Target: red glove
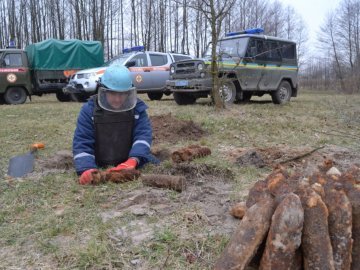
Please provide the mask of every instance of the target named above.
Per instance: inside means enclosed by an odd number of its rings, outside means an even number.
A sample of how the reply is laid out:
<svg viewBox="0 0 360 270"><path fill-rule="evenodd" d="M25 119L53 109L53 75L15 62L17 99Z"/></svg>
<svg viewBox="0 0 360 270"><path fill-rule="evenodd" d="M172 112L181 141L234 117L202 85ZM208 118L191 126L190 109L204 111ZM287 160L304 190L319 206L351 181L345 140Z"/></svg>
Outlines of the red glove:
<svg viewBox="0 0 360 270"><path fill-rule="evenodd" d="M89 169L85 171L81 174L81 175L79 179L79 183L82 185L88 184L91 183L92 177L93 179L92 175L92 171L93 172L97 171L97 169Z"/></svg>
<svg viewBox="0 0 360 270"><path fill-rule="evenodd" d="M129 158L127 161L120 164L115 167L111 168L106 171L110 172L114 172L118 171L131 169L135 169L137 165L137 160L133 158Z"/></svg>

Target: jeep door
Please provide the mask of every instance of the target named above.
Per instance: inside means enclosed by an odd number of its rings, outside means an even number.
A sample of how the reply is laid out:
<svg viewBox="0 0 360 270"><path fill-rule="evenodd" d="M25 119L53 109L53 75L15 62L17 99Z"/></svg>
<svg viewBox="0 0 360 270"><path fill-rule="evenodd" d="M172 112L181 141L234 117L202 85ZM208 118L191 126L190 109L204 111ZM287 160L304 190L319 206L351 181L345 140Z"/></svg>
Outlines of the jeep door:
<svg viewBox="0 0 360 270"><path fill-rule="evenodd" d="M265 63L263 71L259 85L259 90L273 90L277 89L281 79L282 75L282 62L280 50L278 42L270 40L264 41L265 47L265 51L264 55L265 59Z"/></svg>
<svg viewBox="0 0 360 270"><path fill-rule="evenodd" d="M246 53L242 63L242 68L237 72L237 76L239 80L242 90L259 90L259 83L263 74L263 70L266 62L265 59L265 54L264 41L260 39L252 38L249 41Z"/></svg>
<svg viewBox="0 0 360 270"><path fill-rule="evenodd" d="M149 62L147 54L145 52L141 52L136 54L128 60L125 64L131 63L133 64L129 69L131 72L132 77L134 86L136 87L139 92L142 90L151 88L151 76Z"/></svg>

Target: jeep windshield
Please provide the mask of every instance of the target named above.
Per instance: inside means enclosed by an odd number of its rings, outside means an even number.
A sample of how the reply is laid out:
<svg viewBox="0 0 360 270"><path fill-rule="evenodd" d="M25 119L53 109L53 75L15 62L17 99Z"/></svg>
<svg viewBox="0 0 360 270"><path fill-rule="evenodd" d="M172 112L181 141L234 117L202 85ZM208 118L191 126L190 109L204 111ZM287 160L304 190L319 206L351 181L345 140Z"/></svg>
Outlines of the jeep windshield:
<svg viewBox="0 0 360 270"><path fill-rule="evenodd" d="M120 65L122 65L125 61L126 60L128 59L130 55L135 54L133 53L124 53L126 54L122 54L113 58L106 62L105 62L103 66L105 67L110 66L115 64Z"/></svg>
<svg viewBox="0 0 360 270"><path fill-rule="evenodd" d="M217 51L218 55L220 55L222 59L233 58L240 58L245 56L247 45L249 38L247 37L242 37L244 38L239 38L220 40L219 41L217 45ZM211 58L211 53L212 45L210 44L207 49L203 57L209 59L207 58Z"/></svg>

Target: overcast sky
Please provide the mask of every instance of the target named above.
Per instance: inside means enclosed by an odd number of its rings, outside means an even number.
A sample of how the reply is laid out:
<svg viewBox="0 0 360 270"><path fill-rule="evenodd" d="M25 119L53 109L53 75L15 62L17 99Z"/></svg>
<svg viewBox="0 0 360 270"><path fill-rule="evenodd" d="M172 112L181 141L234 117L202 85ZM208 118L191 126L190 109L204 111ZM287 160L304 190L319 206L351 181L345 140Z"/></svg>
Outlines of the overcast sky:
<svg viewBox="0 0 360 270"><path fill-rule="evenodd" d="M293 7L302 17L306 24L308 28L310 43L313 44L315 43L318 31L323 22L325 17L328 12L333 10L338 7L341 0L278 0L285 5L289 5Z"/></svg>

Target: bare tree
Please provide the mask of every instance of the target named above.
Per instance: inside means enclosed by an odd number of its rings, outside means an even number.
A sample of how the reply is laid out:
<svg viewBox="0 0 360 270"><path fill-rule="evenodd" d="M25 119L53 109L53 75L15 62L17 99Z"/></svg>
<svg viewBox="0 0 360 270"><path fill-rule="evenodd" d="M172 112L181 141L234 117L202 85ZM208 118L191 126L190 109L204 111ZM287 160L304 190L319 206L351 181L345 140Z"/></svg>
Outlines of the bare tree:
<svg viewBox="0 0 360 270"><path fill-rule="evenodd" d="M226 0L222 1L218 0L200 0L202 1L192 3L192 7L201 11L210 24L211 30L211 40L212 44L211 59L212 88L211 94L215 104L215 108L221 109L225 107L225 105L221 97L219 92L220 82L218 74L218 64L217 45L219 37L221 33L222 22L236 1L237 0Z"/></svg>

